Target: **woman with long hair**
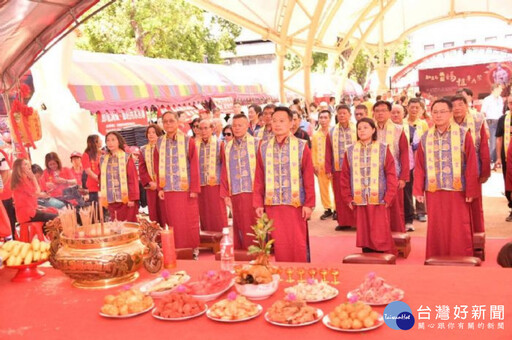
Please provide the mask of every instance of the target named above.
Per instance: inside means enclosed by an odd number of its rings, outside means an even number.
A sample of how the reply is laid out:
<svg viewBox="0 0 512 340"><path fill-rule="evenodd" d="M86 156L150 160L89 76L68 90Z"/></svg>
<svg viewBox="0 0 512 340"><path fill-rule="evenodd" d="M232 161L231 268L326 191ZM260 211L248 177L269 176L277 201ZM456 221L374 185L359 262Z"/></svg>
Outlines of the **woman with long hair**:
<svg viewBox="0 0 512 340"><path fill-rule="evenodd" d="M57 215L38 208L38 197L47 198L49 195L41 191L37 180L31 169L31 165L27 159L21 158L14 162L12 171L11 186L15 208L17 221L20 223L40 221L38 222L46 222L55 218Z"/></svg>
<svg viewBox="0 0 512 340"><path fill-rule="evenodd" d="M163 227L165 223L164 217L165 215L164 211L165 207L163 200L158 200L158 188L156 174L154 164L154 153L156 144L159 137L163 135L163 131L158 125L150 124L146 130L146 136L149 143L141 147L139 155L139 170L140 180L146 192L147 202L150 220L158 222Z"/></svg>
<svg viewBox="0 0 512 340"><path fill-rule="evenodd" d="M132 157L125 150L125 141L121 134L115 131L107 133L105 141L107 148L107 153L100 158L100 193L101 205L109 210L111 220L115 219L122 221L137 222L136 215L138 211L139 191L139 185L136 167Z"/></svg>
<svg viewBox="0 0 512 340"><path fill-rule="evenodd" d="M98 135L89 135L87 138L87 146L82 156L82 165L84 170L87 175L86 187L89 193L89 202L98 202L99 180L98 182L100 169L99 164L100 160L102 143Z"/></svg>
<svg viewBox="0 0 512 340"><path fill-rule="evenodd" d="M357 232L356 237L356 246L362 248L364 252L384 252L397 253L391 233L389 208L397 192L398 185L394 159L387 145L377 141L377 132L375 123L372 119L364 117L357 122L357 142L348 147L345 153L341 176L341 184L342 200L354 212Z"/></svg>
<svg viewBox="0 0 512 340"><path fill-rule="evenodd" d="M46 168L43 172L41 183L42 183L42 190L46 191L50 196L65 201L64 197L64 190L70 187L77 185L77 182L69 168L62 167L62 163L57 153L51 152L45 155L45 166Z"/></svg>

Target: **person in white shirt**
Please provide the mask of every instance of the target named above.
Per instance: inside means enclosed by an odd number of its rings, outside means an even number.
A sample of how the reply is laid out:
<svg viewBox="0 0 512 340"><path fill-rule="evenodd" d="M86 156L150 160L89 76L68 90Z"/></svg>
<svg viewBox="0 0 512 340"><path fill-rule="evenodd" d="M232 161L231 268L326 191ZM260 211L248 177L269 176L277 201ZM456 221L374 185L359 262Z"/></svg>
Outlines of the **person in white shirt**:
<svg viewBox="0 0 512 340"><path fill-rule="evenodd" d="M498 120L503 114L503 110L504 104L503 99L501 96L502 89L502 85L498 84L493 84L491 88L491 94L484 99L482 105L481 112L485 117L488 125L490 137L490 145L491 163L495 163L497 159L496 154L496 132Z"/></svg>

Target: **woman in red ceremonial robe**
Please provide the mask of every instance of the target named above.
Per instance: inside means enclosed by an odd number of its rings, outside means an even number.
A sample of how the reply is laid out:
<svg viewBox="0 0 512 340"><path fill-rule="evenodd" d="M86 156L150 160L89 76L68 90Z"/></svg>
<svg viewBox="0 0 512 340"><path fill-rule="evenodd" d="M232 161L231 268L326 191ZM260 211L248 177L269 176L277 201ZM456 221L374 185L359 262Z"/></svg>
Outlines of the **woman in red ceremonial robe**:
<svg viewBox="0 0 512 340"><path fill-rule="evenodd" d="M397 253L391 234L390 217L390 207L395 197L398 186L394 159L388 147L384 144L377 141L377 133L376 126L373 120L365 117L357 122L357 134L358 142L350 146L345 153L341 175L341 183L342 199L349 208L354 210L357 231L356 246L362 248L364 252L376 252Z"/></svg>
<svg viewBox="0 0 512 340"><path fill-rule="evenodd" d="M64 190L70 187L77 185L77 181L71 172L69 168L64 168L58 155L54 152L51 152L45 155L45 164L46 168L43 173L41 181L43 182L47 193L52 197L57 198L62 201L66 201L63 196L64 196Z"/></svg>
<svg viewBox="0 0 512 340"><path fill-rule="evenodd" d="M314 172L311 154L306 142L291 135L292 119L292 112L286 107L276 107L272 117L272 131L274 135L270 138L261 142L257 156L253 201L257 216L261 217L265 211L269 218L273 220L275 229L272 233L276 261L297 262L309 262L310 258L308 228L307 221L310 217L315 204ZM272 168L268 168L267 164L271 164Z"/></svg>
<svg viewBox="0 0 512 340"><path fill-rule="evenodd" d="M13 200L15 205L16 216L18 223L33 222L46 222L55 218L57 215L39 209L37 201L38 197L48 198L47 194L41 191L37 180L31 169L29 161L23 158L21 158L14 161L11 182L11 188L13 196Z"/></svg>
<svg viewBox="0 0 512 340"><path fill-rule="evenodd" d="M134 161L130 154L125 152L125 139L117 132L113 131L106 134L106 144L108 152L100 158L100 176L101 202L103 207L108 207L111 220L137 222L136 214L138 213L139 185L137 172Z"/></svg>
<svg viewBox="0 0 512 340"><path fill-rule="evenodd" d="M159 137L163 135L162 129L157 124L150 124L146 130L146 137L148 140L148 144L144 145L140 150L139 157L139 173L141 182L146 191L147 202L150 220L158 223L161 227L165 226L164 212L165 206L163 201L158 199L157 183L156 172L154 168L154 160L153 160L156 143Z"/></svg>
<svg viewBox="0 0 512 340"><path fill-rule="evenodd" d="M98 182L100 168L99 170L99 165L101 153L102 143L98 135L89 135L87 138L87 146L83 154L82 159L82 164L83 168L87 175L86 187L89 193L89 202L94 202L98 203L99 180Z"/></svg>
<svg viewBox="0 0 512 340"><path fill-rule="evenodd" d="M165 202L165 221L169 226L174 228L175 242L176 248L197 248L199 244L199 220L198 195L200 191L199 170L199 163L194 139L184 135L178 128L179 124L179 114L168 111L161 115L165 134L158 139L154 154L154 168L156 172L158 181L159 198Z"/></svg>
<svg viewBox="0 0 512 340"><path fill-rule="evenodd" d="M428 217L426 255L426 259L435 256L473 256L473 237L470 216L470 202L479 195L477 159L476 152L470 132L460 127L453 120L452 105L451 101L444 99L438 99L432 105L432 118L434 122L434 127L424 134L417 150L416 163L414 171L414 183L413 192L419 202L424 202L424 192L426 196Z"/></svg>

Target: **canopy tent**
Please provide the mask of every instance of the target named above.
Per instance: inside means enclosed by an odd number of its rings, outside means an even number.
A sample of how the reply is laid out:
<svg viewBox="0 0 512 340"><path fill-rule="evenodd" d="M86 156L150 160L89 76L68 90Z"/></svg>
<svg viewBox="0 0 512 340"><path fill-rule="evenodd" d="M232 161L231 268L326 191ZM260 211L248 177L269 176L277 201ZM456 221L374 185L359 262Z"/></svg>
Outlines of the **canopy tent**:
<svg viewBox="0 0 512 340"><path fill-rule="evenodd" d="M0 93L10 89L34 62L36 58L46 47L54 39L73 23L78 24L78 18L99 0L63 0L51 1L41 0L37 1L23 0L0 0L0 51L2 51L2 58L0 58Z"/></svg>
<svg viewBox="0 0 512 340"><path fill-rule="evenodd" d="M69 89L81 107L93 112L109 110L110 111L155 105L162 106L187 104L208 100L212 97L219 97L228 96L236 98L253 97L267 97L261 85L255 78L235 76L228 66L219 65L201 64L177 60L157 59L136 56L74 51L72 56L70 74L68 84Z"/></svg>
<svg viewBox="0 0 512 340"><path fill-rule="evenodd" d="M285 90L290 88L289 79L284 73L284 63L285 55L290 52L299 56L302 62L304 89L304 95L307 100L311 98L311 80L310 71L312 63L312 52L317 51L329 53L342 58L344 62L342 81L339 88L338 95L355 59L362 47L372 49L376 57L371 59L379 73L380 90L385 87L386 74L390 58L385 59L385 49L393 50L409 33L425 26L446 20L476 16L486 16L512 23L512 6L510 1L492 0L370 0L366 1L356 0L270 0L264 1L242 0L188 0L188 1L257 33L265 40L270 40L276 43L281 100L285 99ZM346 51L351 51L347 60L341 54Z"/></svg>

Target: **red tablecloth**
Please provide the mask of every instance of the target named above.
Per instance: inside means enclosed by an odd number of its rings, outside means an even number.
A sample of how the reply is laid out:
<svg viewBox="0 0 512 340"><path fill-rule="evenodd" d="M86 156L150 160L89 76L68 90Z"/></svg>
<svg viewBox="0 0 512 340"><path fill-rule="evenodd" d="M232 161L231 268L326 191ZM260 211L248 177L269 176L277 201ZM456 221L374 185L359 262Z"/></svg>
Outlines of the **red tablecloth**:
<svg viewBox="0 0 512 340"><path fill-rule="evenodd" d="M27 283L10 283L15 272L10 270L0 270L0 339L162 339L237 339L331 339L341 336L360 338L364 334L365 339L389 339L405 336L416 339L483 339L512 339L512 269L488 268L405 266L331 264L327 267L340 267L340 295L332 301L314 304L328 314L336 305L346 301L346 293L354 288L363 281L366 274L372 271L405 291L404 301L411 307L416 323L410 331L396 331L384 325L377 329L363 333L341 333L326 328L321 322L307 327L288 328L271 325L264 320L263 315L246 322L226 324L209 320L205 315L197 318L179 322L167 322L154 319L150 313L127 319L105 319L98 314L105 295L117 292L120 288L107 290L84 290L71 287L71 280L53 268L43 268L47 275L39 280ZM201 261L179 261L178 269L186 270L194 279L207 269L219 269L219 262ZM453 312L455 305L467 305L469 312L466 321L454 320ZM283 289L291 284L282 281L278 292L271 298L260 302L266 310L275 300L284 296ZM436 318L436 308L439 304L450 307L450 320L444 321ZM503 320L490 319L490 305L504 306ZM471 311L473 305L484 305L486 310L484 319L473 320ZM422 306L431 308L430 320L418 320L418 310ZM149 280L152 276L142 270L138 282ZM458 330L459 322L463 322L465 330ZM385 307L375 307L379 313L383 313ZM467 329L470 322L474 322L474 330ZM425 330L419 329L419 322L424 322ZM449 323L454 323L454 329L449 329ZM438 329L441 322L446 329ZM484 329L477 328L483 324Z"/></svg>

